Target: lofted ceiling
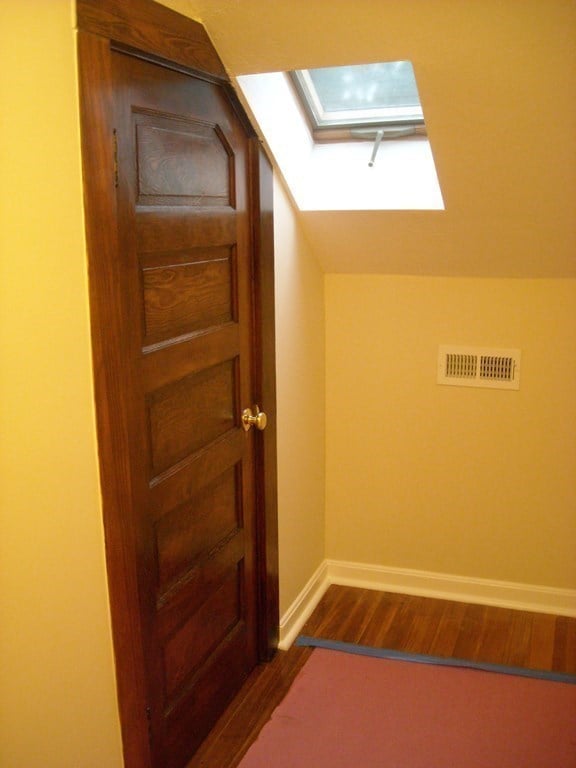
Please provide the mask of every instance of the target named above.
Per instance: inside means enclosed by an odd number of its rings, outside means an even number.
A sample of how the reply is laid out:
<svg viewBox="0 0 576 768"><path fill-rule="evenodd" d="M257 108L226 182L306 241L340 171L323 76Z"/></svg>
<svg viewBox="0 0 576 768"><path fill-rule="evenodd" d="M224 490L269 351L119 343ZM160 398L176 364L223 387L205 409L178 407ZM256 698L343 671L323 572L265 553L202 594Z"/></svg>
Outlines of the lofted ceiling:
<svg viewBox="0 0 576 768"><path fill-rule="evenodd" d="M366 62L409 59L413 61L446 211L309 211L297 213L313 249L327 272L342 272L493 277L576 278L576 2L570 0L246 0L163 0L164 4L203 23L231 77L246 74Z"/></svg>

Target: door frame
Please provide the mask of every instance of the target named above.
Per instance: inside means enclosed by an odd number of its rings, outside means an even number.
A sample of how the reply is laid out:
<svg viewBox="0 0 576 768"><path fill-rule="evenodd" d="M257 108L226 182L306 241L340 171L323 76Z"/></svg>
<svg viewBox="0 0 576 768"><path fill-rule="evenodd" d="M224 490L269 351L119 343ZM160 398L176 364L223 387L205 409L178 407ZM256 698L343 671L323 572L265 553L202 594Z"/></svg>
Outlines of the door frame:
<svg viewBox="0 0 576 768"><path fill-rule="evenodd" d="M147 709L148 697L139 613L139 596L135 563L129 553L136 534L131 523L131 482L128 465L128 412L130 405L120 383L126 379L124 323L117 270L119 255L115 181L112 51L119 50L215 83L225 90L245 127L249 146L248 162L250 210L253 245L253 284L255 357L254 398L268 413L268 426L256 442L256 492L258 595L258 660L270 659L277 647L279 630L275 348L272 168L202 25L150 0L77 0L78 59L85 223L88 260L92 349L100 474L108 582L125 765L129 768L152 767Z"/></svg>

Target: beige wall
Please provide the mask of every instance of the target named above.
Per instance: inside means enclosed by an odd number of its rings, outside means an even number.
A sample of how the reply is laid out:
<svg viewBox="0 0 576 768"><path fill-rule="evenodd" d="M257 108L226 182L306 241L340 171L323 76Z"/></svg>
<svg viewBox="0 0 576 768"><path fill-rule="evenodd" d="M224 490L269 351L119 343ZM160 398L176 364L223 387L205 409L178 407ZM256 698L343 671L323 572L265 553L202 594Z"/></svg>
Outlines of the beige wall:
<svg viewBox="0 0 576 768"><path fill-rule="evenodd" d="M122 764L106 586L92 394L85 250L83 231L79 136L72 5L71 0L20 0L0 3L0 89L2 105L0 124L0 403L0 765L10 768L114 768Z"/></svg>
<svg viewBox="0 0 576 768"><path fill-rule="evenodd" d="M327 352L327 556L334 559L563 588L576 588L576 487L574 471L576 459L576 281L469 279L331 275L326 277ZM440 386L436 384L437 346L443 342L522 349L521 386L519 392Z"/></svg>
<svg viewBox="0 0 576 768"><path fill-rule="evenodd" d="M279 536L280 556L280 609L283 614L324 559L324 476L325 404L324 381L324 278L316 259L306 243L290 202L281 184L276 181L275 190L276 325L277 353Z"/></svg>

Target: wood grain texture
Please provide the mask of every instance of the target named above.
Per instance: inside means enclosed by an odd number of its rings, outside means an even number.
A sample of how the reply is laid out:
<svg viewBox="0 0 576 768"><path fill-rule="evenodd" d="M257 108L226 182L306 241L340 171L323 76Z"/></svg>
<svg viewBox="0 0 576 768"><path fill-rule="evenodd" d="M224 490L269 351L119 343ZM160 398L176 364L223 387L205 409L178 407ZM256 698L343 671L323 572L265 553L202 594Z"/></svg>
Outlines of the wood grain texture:
<svg viewBox="0 0 576 768"><path fill-rule="evenodd" d="M78 34L78 54L83 163L84 187L85 221L87 239L94 379L96 401L101 483L111 615L114 628L114 647L116 659L116 674L125 764L147 768L153 764L148 739L148 722L142 701L146 701L144 649L138 639L141 633L138 611L138 575L127 554L135 540L130 503L129 437L125 427L131 407L121 384L127 377L127 362L123 352L126 342L122 330L125 326L120 295L121 280L116 256L119 250L114 172L114 151L112 137L113 79L108 40L80 30Z"/></svg>
<svg viewBox="0 0 576 768"><path fill-rule="evenodd" d="M302 630L303 634L372 646L439 656L576 674L576 619L374 591L349 587L331 586ZM308 648L293 647L287 651L278 653L273 661L256 669L187 768L235 768L285 694L312 651Z"/></svg>
<svg viewBox="0 0 576 768"><path fill-rule="evenodd" d="M234 393L236 389L234 361L225 361L217 365L174 382L149 396L149 416L152 471L156 475L203 447L234 427Z"/></svg>
<svg viewBox="0 0 576 768"><path fill-rule="evenodd" d="M272 174L254 142L254 134L202 26L150 0L77 0L77 10L85 204L101 478L111 606L125 765L140 768L181 766L250 669L245 660L269 658L277 641L278 611L275 426L264 436L240 430L240 408L261 399L273 423L275 414L273 312ZM197 94L166 110L155 105L166 96L165 78L194 75ZM128 158L134 133L122 98L141 81L134 103L142 133L140 168ZM185 555L176 539L195 514L205 536L204 560L192 545ZM128 60L140 63L147 73L143 81L127 78ZM263 324L252 347L239 330L255 323ZM217 113L209 132L197 129L206 115ZM255 509L257 520L245 534L246 509ZM238 470L249 454L260 471ZM203 386L202 380L220 366L215 386ZM183 434L204 432L205 441L197 446ZM235 588L240 582L252 585L249 599ZM163 526L174 512L175 535ZM202 152L207 140L211 157L205 163ZM197 637L199 624L208 628L206 638ZM205 513L208 507L215 512L212 528ZM217 489L220 477L236 478ZM162 700L163 681L167 681L169 695ZM235 361L244 356L250 363L239 367ZM216 165L220 169L219 180L210 175ZM252 626L258 613L257 638ZM212 407L213 417L201 415Z"/></svg>
<svg viewBox="0 0 576 768"><path fill-rule="evenodd" d="M146 0L132 0L128 3L123 0L77 0L77 21L79 29L101 36L115 42L149 53L225 80L228 76L202 25L175 12L160 4Z"/></svg>
<svg viewBox="0 0 576 768"><path fill-rule="evenodd" d="M162 516L156 526L156 539L158 551L158 581L161 594L176 580L189 570L204 549L212 550L219 542L224 540L241 526L236 505L239 478L236 466L225 471L184 504Z"/></svg>
<svg viewBox="0 0 576 768"><path fill-rule="evenodd" d="M265 618L260 625L259 646L259 656L261 660L270 659L278 645L279 635L279 564L277 498L277 448L275 350L275 316L273 198L273 172L272 167L257 137L253 135L249 141L249 163L251 223L253 228L252 239L254 247L253 282L253 304L255 312L255 366L262 373L256 383L255 398L267 415L268 423L266 430L260 434L256 446L258 463L262 471L262 481L257 490L257 503L262 527L261 531L266 555L259 563L259 610Z"/></svg>
<svg viewBox="0 0 576 768"><path fill-rule="evenodd" d="M135 501L133 515L139 538L131 556L138 564L141 617L145 632L149 722L155 767L181 768L258 661L258 587L255 576L258 554L254 436L241 428L241 409L253 401L253 316L251 285L253 262L249 213L248 139L220 85L113 50L118 183L117 200L122 296L128 339L124 352L131 365L132 378L126 385L135 410L128 422L132 448L131 476ZM243 439L236 462L238 483L227 496L234 527L220 526L215 513L212 525L195 525L206 511L199 499L206 498L207 476L187 471L209 451L225 463L213 469L219 477L231 468L226 455L211 450L237 434ZM181 358L166 357L164 351L184 345L195 337L200 359L215 356L215 363L182 377ZM235 322L238 328L238 352L231 360L227 344L218 350L212 330L224 298L228 310L216 328ZM230 240L222 244L214 227L214 197L225 193ZM167 209L189 235L176 252L163 248L171 222L164 215ZM162 387L146 389L148 364L143 360L158 357L167 381ZM169 586L162 582L164 544L178 542L179 557L171 560L172 573ZM205 270L222 263L223 253L235 255L236 269L224 280ZM164 503L175 480L182 494L179 514ZM141 251L139 233L143 219L153 226L156 237ZM156 490L165 487L161 513L156 506ZM183 521L197 534L182 538ZM209 148L216 146L219 163ZM215 125L223 139L216 138ZM208 256L217 253L216 263Z"/></svg>
<svg viewBox="0 0 576 768"><path fill-rule="evenodd" d="M168 119L164 116L143 114L136 115L137 175L137 204L142 205L205 205L234 207L234 155L223 134L218 128L198 121L184 120L180 117Z"/></svg>

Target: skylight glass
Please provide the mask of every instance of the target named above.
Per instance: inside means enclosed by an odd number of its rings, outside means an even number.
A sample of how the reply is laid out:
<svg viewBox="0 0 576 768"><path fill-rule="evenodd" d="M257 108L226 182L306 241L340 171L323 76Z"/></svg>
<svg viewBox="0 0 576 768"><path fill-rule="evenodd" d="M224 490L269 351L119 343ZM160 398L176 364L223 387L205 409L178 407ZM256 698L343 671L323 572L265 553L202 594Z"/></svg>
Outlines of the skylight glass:
<svg viewBox="0 0 576 768"><path fill-rule="evenodd" d="M422 125L424 121L412 64L408 61L382 63L301 70L294 71L292 75L315 128L369 126L375 125L390 126Z"/></svg>

